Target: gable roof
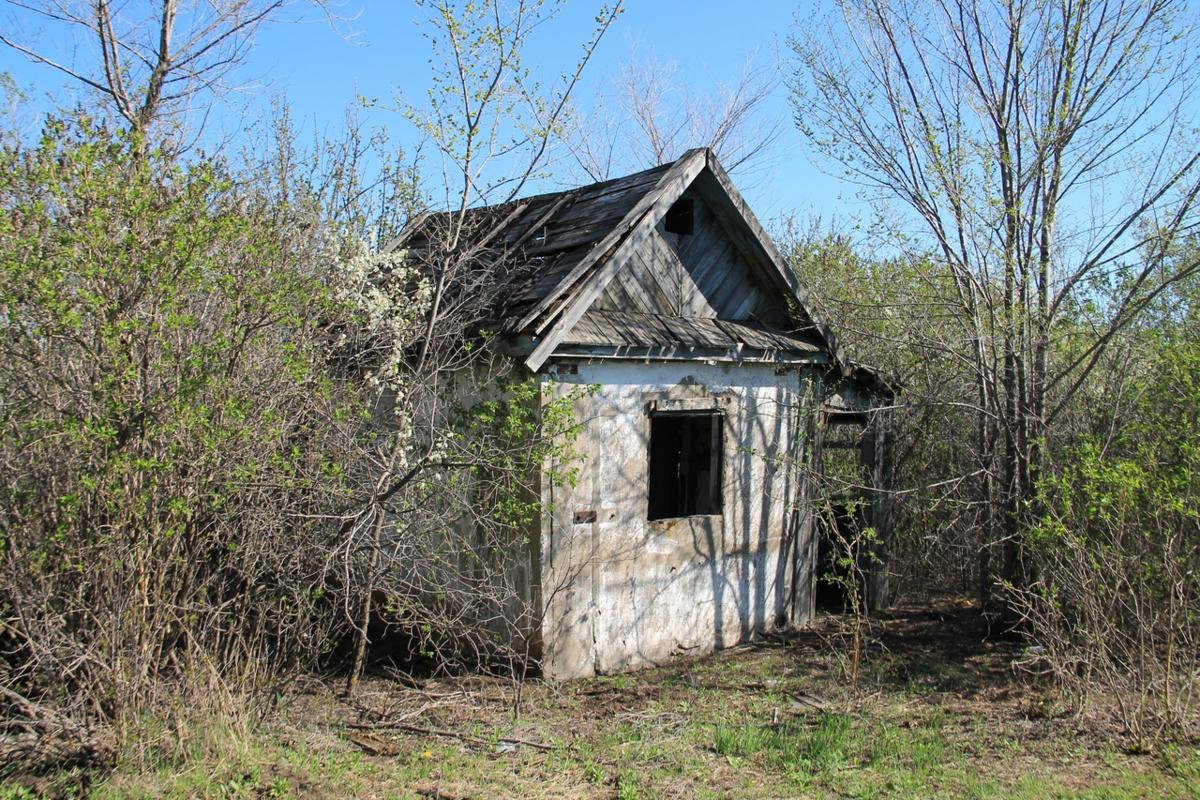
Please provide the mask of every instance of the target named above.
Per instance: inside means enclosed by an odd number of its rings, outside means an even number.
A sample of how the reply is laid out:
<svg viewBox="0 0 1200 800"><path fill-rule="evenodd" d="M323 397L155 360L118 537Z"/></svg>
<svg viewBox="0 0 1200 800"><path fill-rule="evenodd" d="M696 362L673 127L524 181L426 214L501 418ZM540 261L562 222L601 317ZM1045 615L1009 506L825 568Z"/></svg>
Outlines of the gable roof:
<svg viewBox="0 0 1200 800"><path fill-rule="evenodd" d="M852 368L841 352L833 334L710 149L694 149L677 161L615 180L471 210L462 219L471 249L490 254L481 261L495 266L521 264L500 279L488 324L511 341L522 341L526 365L536 372L554 352L562 353L587 344L630 348L661 353L670 348L766 351L833 363L848 378ZM769 324L752 316L734 319L646 313L647 309L619 308L596 300L613 291L614 279L637 252L652 243L665 214L685 193L702 201L753 274L746 281L763 283L762 291L783 315ZM405 248L416 254L427 251L438 228L444 230L452 219L447 213L419 216L386 250ZM708 308L709 317L722 315Z"/></svg>

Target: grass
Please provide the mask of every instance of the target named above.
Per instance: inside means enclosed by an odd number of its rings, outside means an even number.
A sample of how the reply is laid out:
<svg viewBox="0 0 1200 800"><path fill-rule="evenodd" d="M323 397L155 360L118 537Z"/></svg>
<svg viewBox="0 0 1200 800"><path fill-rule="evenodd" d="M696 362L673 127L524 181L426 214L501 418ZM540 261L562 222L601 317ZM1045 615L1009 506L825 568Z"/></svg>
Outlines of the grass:
<svg viewBox="0 0 1200 800"><path fill-rule="evenodd" d="M1062 799L1195 798L1200 780L1200 743L1165 743L1153 753L1128 754L1110 729L1061 715L1062 704L1046 682L1026 683L1008 667L1014 654L1003 645L967 654L948 652L939 667L928 651L906 652L909 631L868 663L870 683L846 684L835 637L814 635L787 642L748 646L635 674L560 685L527 684L518 710L512 685L500 680L468 678L431 682L420 691L381 680L366 681L352 704L316 684L290 695L264 727L248 737L238 729L200 731L190 756L148 764L131 760L108 775L12 776L0 785L0 800L32 800L36 797L143 798L310 798L371 797L416 800L438 792L450 797L599 798L623 800L747 797L945 798L1044 800ZM401 730L352 728L349 724L391 718L468 738L454 738ZM791 699L800 693L826 701L823 712ZM511 743L515 740L543 743L549 750ZM935 640L928 644L934 651L951 646Z"/></svg>
<svg viewBox="0 0 1200 800"><path fill-rule="evenodd" d="M846 763L856 742L851 737L851 719L843 714L824 715L811 726L793 722L777 726L748 725L739 727L715 726L713 734L713 750L720 755L740 757L760 757L765 764L793 769L799 769L810 774L820 773Z"/></svg>

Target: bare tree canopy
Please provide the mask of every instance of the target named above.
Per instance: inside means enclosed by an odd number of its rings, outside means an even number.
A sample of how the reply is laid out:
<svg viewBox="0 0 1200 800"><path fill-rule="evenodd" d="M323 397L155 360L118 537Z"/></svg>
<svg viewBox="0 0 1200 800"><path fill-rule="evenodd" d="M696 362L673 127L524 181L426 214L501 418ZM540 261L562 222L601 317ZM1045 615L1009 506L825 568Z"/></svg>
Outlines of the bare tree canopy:
<svg viewBox="0 0 1200 800"><path fill-rule="evenodd" d="M780 86L774 66L766 66L752 53L733 80L723 83L715 81L707 91L686 82L677 61L661 61L653 56L642 56L632 47L629 56L591 100L586 110L575 109L565 140L573 158L589 179L598 181L671 162L693 147L711 147L731 173L763 156L782 132L782 119L767 112L766 104Z"/></svg>
<svg viewBox="0 0 1200 800"><path fill-rule="evenodd" d="M536 31L559 14L566 0L486 0L480 2L457 0L415 0L426 17L433 83L422 106L400 93L396 105L440 157L445 208L461 212L474 204L512 201L546 164L553 143L561 136L570 101L601 39L623 10L623 0L598 8L592 37L582 44L580 55L572 68L547 85L524 63L524 53Z"/></svg>
<svg viewBox="0 0 1200 800"><path fill-rule="evenodd" d="M57 70L97 93L133 130L144 131L157 119L187 110L200 96L220 96L235 87L231 75L245 60L259 26L298 11L300 5L326 6L323 0L167 0L3 0L8 7L1 42L37 63Z"/></svg>
<svg viewBox="0 0 1200 800"><path fill-rule="evenodd" d="M1034 497L1042 449L1056 433L1055 424L1112 341L1164 290L1197 271L1197 259L1169 257L1197 223L1200 159L1193 117L1199 78L1194 21L1182 3L1171 0L1099 2L1080 0L839 0L835 12L798 26L791 43L798 60L792 84L797 123L815 152L891 210L892 241L915 255L934 254L931 268L950 278L946 307L952 309L960 332L954 350L971 382L978 427L975 443L980 499L990 510L988 542L1004 544L1003 578L1021 581L1020 533ZM1109 302L1094 302L1100 285L1120 287Z"/></svg>

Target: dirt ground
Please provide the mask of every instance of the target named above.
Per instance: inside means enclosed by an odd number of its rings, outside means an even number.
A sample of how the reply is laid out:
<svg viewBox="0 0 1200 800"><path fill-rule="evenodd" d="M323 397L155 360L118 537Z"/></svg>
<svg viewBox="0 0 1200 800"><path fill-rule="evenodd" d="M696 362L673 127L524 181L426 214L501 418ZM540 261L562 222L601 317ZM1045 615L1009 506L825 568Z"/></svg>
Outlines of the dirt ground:
<svg viewBox="0 0 1200 800"><path fill-rule="evenodd" d="M1133 753L1112 717L1095 708L1081 714L1058 690L1038 658L1016 637L999 635L967 600L951 598L887 610L856 633L842 616L826 615L804 630L759 639L706 657L682 656L658 669L562 684L480 675L429 677L406 675L378 664L349 699L340 684L311 677L297 683L243 748L177 772L118 771L95 782L84 794L97 797L492 798L854 797L1101 798L1151 797L1200 798L1200 741L1176 741ZM0 800L24 800L48 789L43 778L36 794L0 793Z"/></svg>
<svg viewBox="0 0 1200 800"><path fill-rule="evenodd" d="M1079 714L1059 692L1042 664L1017 637L997 635L970 601L949 599L883 612L862 629L855 658L855 633L841 616L825 615L807 629L761 639L705 657L681 657L662 668L565 684L513 681L480 675L426 679L380 671L364 682L352 700L315 681L299 690L271 727L281 746L313 753L351 751L364 767L353 770L359 797L484 797L991 796L1113 796L1200 796L1200 771L1193 777L1192 751L1173 769L1153 753L1127 753L1118 726L1103 713ZM851 727L832 765L806 766L760 742L760 732L783 729L816 730L833 715ZM317 798L325 791L290 775L289 787ZM726 752L712 739L725 729L733 739ZM869 773L869 779L855 783L843 776Z"/></svg>

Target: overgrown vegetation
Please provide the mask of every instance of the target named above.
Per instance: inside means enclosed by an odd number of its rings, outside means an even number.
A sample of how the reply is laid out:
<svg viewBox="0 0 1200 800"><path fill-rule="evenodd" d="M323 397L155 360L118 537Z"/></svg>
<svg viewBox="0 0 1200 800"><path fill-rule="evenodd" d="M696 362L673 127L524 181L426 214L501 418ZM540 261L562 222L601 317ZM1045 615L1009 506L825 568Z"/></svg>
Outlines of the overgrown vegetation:
<svg viewBox="0 0 1200 800"><path fill-rule="evenodd" d="M0 371L3 408L0 567L0 635L4 691L10 712L85 748L119 746L146 733L140 720L154 708L168 709L167 721L203 706L258 695L327 647L330 633L321 510L342 503L349 488L339 475L346 454L335 422L352 399L326 375L322 326L339 311L313 266L335 254L291 221L291 209L252 187L235 187L232 176L214 161L186 164L141 139L78 117L49 120L37 146L6 145L0 152L0 304L5 322ZM97 723L109 724L116 742L92 738Z"/></svg>
<svg viewBox="0 0 1200 800"><path fill-rule="evenodd" d="M518 766L627 798L667 794L673 780L701 792L701 773L742 794L787 790L889 796L941 782L952 796L1069 792L1054 776L955 777L998 752L1067 758L1079 755L1069 740L1034 748L1008 719L980 751L926 695L944 679L914 672L894 706L872 706L866 687L897 679L860 604L864 551L876 547L869 525L853 530L830 562L854 612L819 690L840 704L803 717L786 693L815 690L780 661L764 667L755 695L681 670L649 704L622 692L642 679L599 681L579 691L612 692L616 724L570 740L570 716L590 695L543 686L527 698L532 568L519 554L543 495L538 480L572 481L572 397L543 405L539 380L489 352L486 313L504 279L471 243L498 221L469 208L512 199L545 173L554 144L566 138L586 171L607 177L625 135L613 127L595 148L570 130L572 91L621 4L600 10L595 34L560 86L534 85L521 58L531 36L562 3L423 3L441 73L425 107L397 103L440 162L445 216L426 238L419 269L407 253L379 251L425 203L418 167L403 163L384 134L349 128L342 139L300 148L284 107L269 135L218 156L187 149L186 109L248 52L246 33L287 5L276 2L213 4L211 38L122 67L131 49L172 30L181 2L169 0L143 29L114 27L108 2L83 3L67 24L93 34L118 65L76 75L98 92L93 105L48 116L38 137L4 129L0 168L0 754L84 792L85 763L128 767L98 794L155 794L179 767L208 764L165 790L181 796L291 796L303 781L355 788L366 770L406 785L482 768L457 745L386 743L401 761L387 767L346 752L352 729L323 730L339 744L319 755L283 729L298 677L346 672L353 696L374 642L387 633L395 662L442 673L480 666L518 682L496 707L537 718L537 702L564 714L541 731L554 746ZM1195 228L1200 164L1188 102L1197 89L1190 16L1173 2L952 4L937 6L846 0L832 24L798 32L793 93L809 143L876 190L879 213L861 241L817 225L786 242L796 272L846 334L856 357L904 383L896 424L896 591L939 580L987 605L983 635L1025 636L1002 667L1036 685L1020 718L1118 719L1125 743L1159 760L1096 770L1136 794L1152 778L1182 797L1198 772L1192 749L1200 724L1200 361ZM708 119L686 102L688 126L663 126L664 69L640 80L632 66L622 107L645 115L632 127L655 141L635 159L670 160L686 145L723 143L746 156L761 149L745 117L771 87L751 73ZM827 528L856 513L857 463L822 470ZM459 735L502 745L499 721ZM380 725L386 713L362 700L357 724ZM683 142L671 132L687 127L716 141ZM33 789L8 783L0 797L33 796ZM1115 761L1118 751L1092 747L1087 758ZM256 738L265 719L279 737Z"/></svg>
<svg viewBox="0 0 1200 800"><path fill-rule="evenodd" d="M1195 697L1196 624L1200 616L1193 578L1199 544L1193 481L1193 286L1199 263L1193 239L1200 174L1193 120L1195 18L1176 2L954 2L928 7L902 1L846 0L795 28L792 91L799 129L826 164L858 183L875 206L860 235L794 225L790 250L799 279L837 316L853 355L890 373L904 385L903 411L897 415L897 583L935 581L978 596L1000 629L1019 630L1044 651L1081 710L1103 695L1135 739L1188 736L1200 730Z"/></svg>
<svg viewBox="0 0 1200 800"><path fill-rule="evenodd" d="M165 764L141 774L122 773L89 787L94 797L318 797L379 795L400 798L497 795L539 798L615 798L836 796L906 798L1189 798L1200 769L1195 746L1167 743L1150 752L1127 752L1110 728L1082 729L1064 708L1053 680L1027 663L1030 658L1018 641L983 643L980 613L942 601L938 620L922 605L880 615L870 630L863 691L849 688L840 637L851 635L832 617L792 641L769 640L703 658L683 658L660 669L557 686L537 683L518 690L511 682L471 675L405 683L366 679L352 701L312 683L288 693L250 744L181 774ZM67 772L26 782L47 794L69 789L76 777Z"/></svg>
<svg viewBox="0 0 1200 800"><path fill-rule="evenodd" d="M173 752L215 720L247 731L297 671L324 667L347 631L358 631L357 673L378 594L388 623L401 633L399 659L423 655L448 668L500 658L523 675L530 580L518 546L540 508L534 481L545 458L570 462L571 397L543 405L538 381L495 358L458 351L431 354L425 370L403 365L429 324L430 298L400 257L364 256L321 211L323 196L284 173L292 204L267 180L243 182L217 160L182 161L165 149L78 116L50 120L37 146L7 145L0 155L0 255L4 265L0 299L6 324L0 382L4 408L0 609L4 703L11 723L58 748L40 755L55 761ZM376 285L385 268L393 285L408 289L383 292Z"/></svg>
<svg viewBox="0 0 1200 800"><path fill-rule="evenodd" d="M1127 371L1110 373L1099 408L1075 442L1060 454L1043 485L1041 524L1032 530L1033 550L1039 578L1025 597L1034 639L1044 645L1063 682L1083 703L1091 699L1113 705L1130 734L1146 746L1179 730L1195 731L1200 707L1200 539L1200 342L1194 286L1190 283L1173 293L1125 342L1129 350L1121 355Z"/></svg>
<svg viewBox="0 0 1200 800"><path fill-rule="evenodd" d="M241 747L288 683L307 671L347 668L352 692L371 636L389 630L394 660L426 659L440 671L500 664L516 678L528 671L530 579L520 546L540 508L539 480L571 480L572 397L543 405L539 380L487 351L481 302L497 280L471 252L446 242L444 258L427 257L418 273L401 252L376 252L415 207L416 190L380 136L349 127L342 138L299 148L286 107L278 109L273 128L231 158L180 151L181 132L149 112L126 131L101 101L94 113L76 110L48 118L39 139L8 129L0 153L0 305L5 323L0 383L3 486L0 490L0 701L5 723L4 756L25 766L124 763L138 769L223 757L224 739ZM440 23L507 51L523 43L541 16L534 3L510 26L476 11L443 9ZM512 88L523 76L510 56L497 67L504 91L488 103L532 102L529 126L548 138L556 107ZM468 188L489 157L476 153L465 161ZM566 465L562 474L540 476L541 463L552 456ZM175 2L148 22L169 31ZM470 236L462 217L451 217L451 237Z"/></svg>

